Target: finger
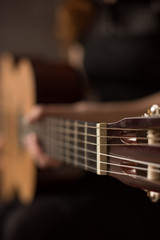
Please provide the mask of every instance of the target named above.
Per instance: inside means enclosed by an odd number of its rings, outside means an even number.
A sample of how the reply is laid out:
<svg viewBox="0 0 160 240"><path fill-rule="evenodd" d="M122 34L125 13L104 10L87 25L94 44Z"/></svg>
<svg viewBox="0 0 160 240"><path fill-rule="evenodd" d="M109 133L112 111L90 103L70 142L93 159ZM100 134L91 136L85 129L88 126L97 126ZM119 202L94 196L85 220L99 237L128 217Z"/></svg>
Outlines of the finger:
<svg viewBox="0 0 160 240"><path fill-rule="evenodd" d="M23 121L25 124L28 124L36 122L40 119L41 119L44 113L44 112L43 108L44 109L41 105L37 105L33 107L29 112L29 113L24 116Z"/></svg>
<svg viewBox="0 0 160 240"><path fill-rule="evenodd" d="M42 151L40 146L38 140L37 136L33 133L32 133L28 135L24 138L24 140L23 141L27 149L32 156L36 162L38 166L42 166L43 167L45 162L43 151Z"/></svg>
<svg viewBox="0 0 160 240"><path fill-rule="evenodd" d="M24 138L24 143L26 147L30 153L34 158L34 160L39 167L44 168L49 167L53 167L55 168L60 166L61 164L60 162L54 159L53 159L46 154L41 147L38 140L37 136L33 133L34 134L30 134Z"/></svg>

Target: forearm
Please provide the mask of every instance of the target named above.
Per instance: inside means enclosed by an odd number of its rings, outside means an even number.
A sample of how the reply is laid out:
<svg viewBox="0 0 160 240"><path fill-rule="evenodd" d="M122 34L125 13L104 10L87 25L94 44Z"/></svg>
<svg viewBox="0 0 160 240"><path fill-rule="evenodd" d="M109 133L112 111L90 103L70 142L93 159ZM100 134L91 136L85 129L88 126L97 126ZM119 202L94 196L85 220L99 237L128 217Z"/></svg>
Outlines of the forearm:
<svg viewBox="0 0 160 240"><path fill-rule="evenodd" d="M72 104L54 104L46 105L44 108L42 105L42 112L41 116L51 116L67 118L73 119L90 121L103 122L111 122L120 120L121 118L133 116L140 116L146 112L148 108L149 108L154 104L160 104L160 94L159 92L152 95L139 99L130 101L108 102L91 102L85 101L79 102Z"/></svg>

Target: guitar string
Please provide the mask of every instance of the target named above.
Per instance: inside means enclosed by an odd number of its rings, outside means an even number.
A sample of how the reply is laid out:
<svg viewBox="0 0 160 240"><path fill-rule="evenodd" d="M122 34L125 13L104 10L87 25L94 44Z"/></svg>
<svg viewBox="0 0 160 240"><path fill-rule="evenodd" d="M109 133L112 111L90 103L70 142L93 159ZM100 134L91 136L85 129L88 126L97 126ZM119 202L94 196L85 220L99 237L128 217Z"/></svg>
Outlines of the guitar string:
<svg viewBox="0 0 160 240"><path fill-rule="evenodd" d="M148 169L149 168L145 168L131 165L126 165L114 163L107 162L101 161L99 161L100 164L115 166L119 167L130 168L138 170L146 171L147 173ZM96 160L94 160L88 157L87 156L87 161L94 162L94 163L98 163L99 162ZM74 153L70 152L68 156L65 155L65 157L69 157L73 156L73 157L75 156ZM160 171L156 169L152 169L151 171L156 173L160 173ZM84 160L84 156L78 155L78 158L82 158L80 159ZM73 161L71 160L70 159L70 163L74 163L73 164L75 163L73 159ZM116 156L112 155L107 155L114 158ZM123 159L125 158L120 157L117 158L125 160ZM144 163L143 165L149 165L145 163ZM129 161L128 159L128 161L125 159L128 163ZM89 165L88 167L90 167ZM97 170L96 168L95 170Z"/></svg>
<svg viewBox="0 0 160 240"><path fill-rule="evenodd" d="M101 144L101 146L125 146L123 147L130 146L148 146L148 143L139 143L135 144L135 143L133 144L129 143L125 145L124 143L103 143L105 144ZM87 143L89 145L99 146L99 144L87 141L80 139L77 138L76 141L79 143L85 143L83 144ZM58 132L53 132L50 134L58 134L58 137L61 138L62 135L62 140L63 138L64 137L69 138L70 141L74 141L76 139L73 137L71 137L67 135L65 136L62 132L61 136L60 135ZM123 137L105 136L107 138L119 139L123 139ZM145 138L135 138L138 140L144 140L148 139L148 138L144 139ZM135 137L127 137L124 139L132 139ZM85 136L87 135L87 137L91 135L86 134L83 135ZM97 137L96 135L93 137ZM149 138L149 139L153 139L151 138ZM129 141L133 142L131 140ZM156 139L157 141L157 138Z"/></svg>
<svg viewBox="0 0 160 240"><path fill-rule="evenodd" d="M64 128L60 128L64 130L61 130L61 131L63 134L65 130L65 133L73 134L77 134L81 136L86 136L87 134L87 137L93 137L97 138L98 137L102 138L117 139L130 139L143 140L156 139L156 141L160 141L160 137L149 137L151 136L146 137L130 136L118 136L104 135L100 135L85 133L80 131L76 131L68 129L67 130ZM60 130L59 132L55 131L52 131L53 134L59 134ZM42 130L38 130L34 132L38 133L37 134L42 132Z"/></svg>
<svg viewBox="0 0 160 240"><path fill-rule="evenodd" d="M65 128L65 126L61 126L57 125L58 126L54 126L54 128L59 130L60 133L60 131L63 132L72 134L72 133L76 134L75 133L79 135L83 135L82 136L87 134L87 137L97 137L106 138L125 139L136 138L138 140L144 140L155 139L155 137L148 136L148 137L131 136L117 136L103 135L97 136L97 134L91 134L80 131L79 130L77 131L71 129ZM48 125L46 124L41 126L40 125L40 130L42 126L43 127L45 128ZM156 140L159 141L160 141L160 137L156 137ZM136 133L137 130L136 129L132 129L132 131L134 131ZM126 131L130 131L131 129L125 129ZM104 128L100 128L101 131ZM58 133L56 130L54 133ZM85 128L84 125L83 128ZM104 129L106 130L108 128ZM110 128L108 129L109 131L110 129ZM145 131L144 128L143 131ZM113 130L115 130L114 128ZM70 125L69 126L70 128ZM88 129L88 126L87 127Z"/></svg>
<svg viewBox="0 0 160 240"><path fill-rule="evenodd" d="M121 130L136 131L146 131L149 129L147 128L129 128L125 127L127 128L121 127L122 128L118 127L120 128L116 127L104 127L106 128L99 126L101 127L96 126L92 126L88 125L87 121L86 123L85 121L84 124L78 124L77 122L77 127L80 128L84 128L85 126L85 122L86 124L87 122L87 128L97 130L95 129L106 130ZM65 124L67 121L68 120L64 121L64 124L61 124L61 122L57 122L56 124L52 118L51 121L48 121L46 118L45 121L42 121L41 124L52 124L50 125L54 124L56 127L60 127L64 128L65 126ZM70 126L73 127L75 126L75 123L69 122ZM108 124L106 123L105 123L106 125ZM100 122L99 124L101 124Z"/></svg>
<svg viewBox="0 0 160 240"><path fill-rule="evenodd" d="M75 126L75 121L78 127L84 127L86 123L87 124L87 128L95 129L99 128L103 130L121 130L138 131L147 131L150 129L148 128L129 128L125 127L127 128L121 127L101 127L93 126L93 124L97 125L98 124L102 124L104 123L96 123L92 122L82 121L82 123L77 123L80 121L74 120L65 119L59 118L55 118L47 117L41 122L47 122L47 124L57 124L57 126L64 127L64 124L67 122L69 122L70 126ZM146 120L151 119L149 118L143 118ZM107 123L105 122L104 124L110 124L112 123ZM154 119L157 119L157 117L154 117ZM159 125L159 129L160 131L160 127ZM141 119L140 116L139 119Z"/></svg>
<svg viewBox="0 0 160 240"><path fill-rule="evenodd" d="M131 174L124 172L119 172L108 170L101 170L100 168L100 172L105 173L109 173L119 175L125 176L129 176L133 178L134 176L134 178L138 178L139 180L143 180L143 181L147 179L148 178L140 175L135 174ZM80 162L77 162L73 165L78 166L78 165L84 168L85 169L86 169L86 165L85 164ZM91 166L87 166L87 170L91 170L96 172L97 174L97 168ZM115 165L113 164L107 163L110 165ZM70 163L72 162L67 162ZM116 165L119 166L121 165ZM82 157L81 155L80 157Z"/></svg>
<svg viewBox="0 0 160 240"><path fill-rule="evenodd" d="M148 166L146 165L151 165L158 168L159 166L160 168L160 165L156 166L158 165L155 166L154 164L146 163L141 161L141 162L137 160L130 159L119 156L117 156L109 154L101 154L103 153L100 154L98 155L105 156L119 159L120 160L124 160L129 163L129 162L138 163L142 165L142 164ZM147 168L143 168L135 166L127 165L118 164L107 162L101 161L98 163L102 164L111 165L120 166L121 168L121 166L129 168L133 168L139 170L147 171L148 170ZM97 160L94 160L88 157L87 156L87 161L89 161L97 163ZM156 169L153 169L150 171L160 173L160 171ZM80 155L77 155L78 158L80 158L84 159L84 157ZM70 155L74 156L75 155L70 152Z"/></svg>
<svg viewBox="0 0 160 240"><path fill-rule="evenodd" d="M55 140L57 141L58 137L61 141L65 138L65 141L68 137L69 141L75 141L75 139L74 135L73 137L67 134L69 134L74 133L77 138L79 135L81 135L81 132L77 131L72 131L71 133L68 129L66 132L64 128L63 131L59 129L59 132L55 131L51 130L53 129L48 129L48 131L45 130L47 129L40 129L42 130L36 133L39 135L46 135L46 133L49 138L50 136L50 139L54 139L53 135L57 136L58 134L58 136ZM157 143L152 145L148 145L148 143L134 143L136 142L132 140L128 140L130 141L125 144L123 142L121 143L105 143L100 145L103 146L121 146L125 147L136 146L145 146L154 147L158 147ZM83 133L83 135L88 137L89 136L97 138L97 137L101 138L101 137L117 139L121 140L124 137L118 136L100 136L87 134ZM146 138L142 137L144 138L131 136L129 137L127 137L127 139L145 140L152 139L156 139L156 141L160 139L160 138L155 137L149 138L151 137ZM79 143L83 143L85 144L98 146L98 144L96 143L91 142L81 139L78 138L76 140ZM133 142L132 144L129 142ZM124 138L126 139L126 137Z"/></svg>
<svg viewBox="0 0 160 240"><path fill-rule="evenodd" d="M107 170L100 170L100 172L105 173L109 173L118 175L127 176L134 177L135 179L135 177L139 179L140 180L146 180L146 177L145 177L138 175L130 174L123 172L118 172ZM91 169L89 170L97 171L97 169L93 167L88 166L87 168ZM83 168L84 166L84 164L79 162L78 165L82 166Z"/></svg>
<svg viewBox="0 0 160 240"><path fill-rule="evenodd" d="M153 165L157 167L159 167L159 165L149 162L148 163L149 165ZM58 134L59 137L62 136L63 140L65 136L61 133ZM122 146L131 146L132 145L133 147L133 144L128 144L126 145L122 144ZM145 164L145 162L139 161L137 162L144 164ZM61 141L61 143L65 144L64 143L61 139L60 141L59 139L59 144L60 142ZM71 139L69 138L71 137L67 135L67 139L68 137L70 141ZM92 151L92 153L98 154L97 153ZM49 132L51 130L49 127ZM126 160L130 160L130 161L132 160L128 159ZM136 161L135 159L134 162ZM75 147L74 145L73 147ZM81 150L83 150L82 148ZM51 132L50 133L51 135ZM52 133L53 135L53 132ZM50 139L49 140L50 142ZM134 145L135 147L135 144Z"/></svg>
<svg viewBox="0 0 160 240"><path fill-rule="evenodd" d="M102 137L118 138L120 139L124 137L106 136L99 136ZM140 161L137 162L145 165L150 165L152 164L153 166L153 163L149 163L145 164L147 163ZM116 158L115 157L114 155L104 154L101 153L100 155L112 157ZM70 129L67 129L67 132L65 129L66 133L70 132L68 133L74 132L75 134L75 131ZM86 136L86 134L78 131L76 132L77 136L78 134L82 134ZM131 161L131 159L128 159L120 157L120 159L127 160L127 161ZM92 136L97 137L97 135L89 134ZM60 128L61 126L58 124L57 128ZM133 138L133 136L131 137L125 137L125 138L129 139L127 138ZM141 138L139 139L144 140L144 138ZM124 145L127 146L132 144L126 144L128 145ZM87 125L87 129L89 127L91 127ZM63 131L64 131L64 127L62 127ZM80 125L77 125L77 129L79 126ZM93 127L96 129L97 129L97 127ZM122 130L121 128L117 130ZM131 129L135 131L137 130L133 129ZM131 166L127 166L130 168L131 168ZM82 125L83 127L84 129L84 125ZM125 144L121 144L122 146ZM145 138L146 139L148 140L148 138ZM116 128L112 129L115 130L115 129ZM132 161L135 162L135 160ZM106 163L107 162L103 163L106 164ZM127 167L126 164L125 167ZM75 126L74 123L73 125ZM104 128L99 128L102 129ZM87 136L89 135L88 133ZM92 126L91 128L93 128ZM105 129L107 129L106 127ZM111 129L110 127L109 129ZM140 130L139 128L138 130ZM68 135L67 137L69 137ZM95 151L94 153L96 153ZM93 161L92 159L91 161ZM120 164L119 166L121 166ZM94 170L96 170L95 168ZM154 171L153 169L152 171ZM109 172L108 170L107 172ZM69 125L70 127L70 124ZM129 130L130 132L130 129ZM143 130L144 132L144 129ZM64 138L64 135L63 136ZM117 159L117 156L116 157ZM159 165L158 166L159 168ZM135 167L134 168L135 170Z"/></svg>
<svg viewBox="0 0 160 240"><path fill-rule="evenodd" d="M61 144L59 145L54 145L54 147L59 148L63 145L65 144L65 148L62 150L65 151L66 149L71 151L72 150L80 150L84 152L96 154L96 155L99 154L101 156L116 158L122 160L124 160L128 162L139 163L139 164L148 165L158 168L160 168L160 164L159 164L148 162L147 163L143 161L127 158L120 156L108 154L100 153L98 153L94 151L89 150L85 150L82 148L78 146L74 146L67 143L65 143L62 141L58 141ZM146 171L149 169L140 169L140 167L134 166L133 168L138 170L142 170ZM121 166L131 168L133 167L129 165L122 165L120 164L116 166ZM95 160L91 159L88 157L87 156L87 160L93 162L98 162ZM77 154L76 157L85 159L84 158L84 156L82 156L79 154ZM150 171L160 173L160 171L156 169L153 169ZM105 164L107 164L114 165L114 164L101 161L100 163ZM70 155L75 156L75 154L74 152L70 152ZM57 142L57 140L55 141Z"/></svg>

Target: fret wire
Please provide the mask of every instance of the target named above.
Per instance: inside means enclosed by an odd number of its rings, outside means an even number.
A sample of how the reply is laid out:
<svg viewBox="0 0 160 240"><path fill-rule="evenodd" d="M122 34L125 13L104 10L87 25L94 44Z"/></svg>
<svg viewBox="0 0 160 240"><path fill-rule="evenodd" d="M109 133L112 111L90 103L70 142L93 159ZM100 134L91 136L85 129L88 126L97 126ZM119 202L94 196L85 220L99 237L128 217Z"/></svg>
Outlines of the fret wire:
<svg viewBox="0 0 160 240"><path fill-rule="evenodd" d="M65 129L60 127L59 124L60 122L63 126L64 124L64 120L63 119L59 119L61 120L57 121L58 124L58 130L56 138L58 141L58 142L62 142L60 143L61 145L61 152L63 158L65 153L64 142L64 131ZM55 129L57 129L56 127L55 125ZM54 140L53 143L54 145Z"/></svg>
<svg viewBox="0 0 160 240"><path fill-rule="evenodd" d="M85 129L84 142L84 148L85 152L84 154L85 156L85 160L84 158L85 162L85 170L87 170L87 151L88 153L87 149L88 151L87 146L87 122L85 122L85 127L84 125Z"/></svg>
<svg viewBox="0 0 160 240"><path fill-rule="evenodd" d="M66 142L68 137L70 139L68 135L69 135L69 133L70 121L66 120L64 123L64 139L65 153L64 152L65 156L65 160L67 164L68 162L69 164L70 160L67 153L68 153L69 149L68 151L68 148L66 148Z"/></svg>
<svg viewBox="0 0 160 240"><path fill-rule="evenodd" d="M78 156L77 158L78 149L77 151L78 147L77 149L78 145L78 121L74 121L74 131L75 129L74 136L74 140L73 138L74 144L74 148L75 146L74 151L74 165L77 166L78 160Z"/></svg>
<svg viewBox="0 0 160 240"><path fill-rule="evenodd" d="M85 131L85 127L83 123L83 125L81 124L80 126L79 122L78 120L78 122L77 131L78 129L77 133L78 141L79 139L83 141L77 143L78 147L82 148L82 150L77 148L77 154L78 154L77 158L79 163L80 162L84 164L85 164L85 150L84 152L85 146L85 137L83 133L83 135L79 133L83 132L82 133L86 132ZM83 156L83 159L82 157L78 157L81 156Z"/></svg>

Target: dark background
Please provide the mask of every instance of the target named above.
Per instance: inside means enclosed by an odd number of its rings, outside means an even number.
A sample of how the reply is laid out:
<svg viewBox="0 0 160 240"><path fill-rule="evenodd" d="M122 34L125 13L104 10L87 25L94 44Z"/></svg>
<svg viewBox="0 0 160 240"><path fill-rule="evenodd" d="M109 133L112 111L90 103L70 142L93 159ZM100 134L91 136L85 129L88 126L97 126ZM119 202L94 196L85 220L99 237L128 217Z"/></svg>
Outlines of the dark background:
<svg viewBox="0 0 160 240"><path fill-rule="evenodd" d="M57 50L56 43L54 35L54 23L55 21L54 16L54 12L56 5L62 1L60 0L6 0L0 0L0 53L7 51L20 55L26 54L32 56L39 57L51 60L59 59L59 55Z"/></svg>
<svg viewBox="0 0 160 240"><path fill-rule="evenodd" d="M75 196L57 193L57 197L43 199L36 202L28 209L19 209L18 216L16 211L11 217L7 226L7 233L13 234L17 225L19 234L19 228L28 239L32 239L25 234L34 233L30 225L35 229L35 235L42 232L38 230L43 230L45 224L47 233L50 226L52 235L59 233L59 228L54 232L53 225L57 224L58 228L63 219L67 221L70 226L77 221L77 214L79 214L79 223L82 218L83 227L79 224L75 232L83 234L84 225L88 227L88 234L91 232L102 239L100 233L104 236L109 236L110 238L122 236L126 239L134 239L140 237L145 240L149 231L150 237L156 236L159 232L159 223L157 220L159 216L159 204L152 204L146 196L146 193L133 188L132 189L112 179L103 181L97 177L89 176L87 185L82 183L80 187L70 191ZM0 52L9 51L16 55L21 55L25 54L36 57L52 60L58 60L60 57L57 47L57 43L54 36L54 24L55 20L54 15L55 8L60 0L7 0L0 0ZM119 81L123 79L123 73L120 80L114 73L118 76L121 69L117 67L115 72L114 63L112 67L113 71L108 73L113 77L114 81L106 82L108 72L102 70L111 70L111 68L106 68L109 66L111 57L108 61L103 61L105 64L101 70L102 65L99 60L99 69L97 63L97 54L92 50L96 50L94 43L99 43L101 39L95 40L85 48L88 50L88 66L86 60L86 64L88 71L88 75L98 89L99 84L102 90L105 89L105 98L102 100L110 100L108 96L111 91L113 101L117 95L114 85L119 90L119 86L124 90L123 85L119 85ZM138 78L135 73L135 78L130 82L128 81L129 86L126 98L132 97L131 93L137 98L137 90L140 86ZM140 89L140 95L145 94L152 91L160 89L158 84L159 80L159 74L154 85L150 81L145 82L145 88ZM135 58L140 60L139 53L142 57L150 54L146 51L138 51ZM125 74L129 63L121 55L123 61L117 61L123 64L125 70ZM133 33L140 29L140 25L135 25L139 28L134 28L134 24L131 24L129 30ZM105 45L98 44L99 48L98 53L104 51L104 46L109 47ZM106 33L102 31L101 36L103 41L105 36L108 40ZM111 28L112 31L119 34L119 28ZM126 72L130 74L136 70L134 68ZM44 219L49 222L51 226L44 223ZM21 221L23 214L27 220ZM159 57L159 50L154 51ZM150 68L146 68L146 72L150 72ZM99 70L104 73L100 77ZM116 45L111 45L113 51ZM119 101L124 96L118 96ZM103 222L102 213L106 220ZM104 55L99 54L99 59ZM14 239L26 239L17 237ZM152 85L156 88L151 90ZM118 22L114 22L116 27ZM105 188L105 192L100 190ZM93 67L96 62L96 68ZM88 212L84 211L89 208ZM121 26L117 26L122 30ZM84 239L81 235L80 239ZM37 237L33 239L41 239ZM118 56L116 51L115 56ZM11 223L14 223L12 228ZM94 233L97 229L97 234ZM129 22L127 17L127 23ZM29 227L27 228L27 222Z"/></svg>

